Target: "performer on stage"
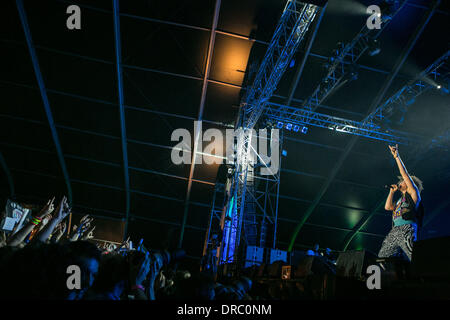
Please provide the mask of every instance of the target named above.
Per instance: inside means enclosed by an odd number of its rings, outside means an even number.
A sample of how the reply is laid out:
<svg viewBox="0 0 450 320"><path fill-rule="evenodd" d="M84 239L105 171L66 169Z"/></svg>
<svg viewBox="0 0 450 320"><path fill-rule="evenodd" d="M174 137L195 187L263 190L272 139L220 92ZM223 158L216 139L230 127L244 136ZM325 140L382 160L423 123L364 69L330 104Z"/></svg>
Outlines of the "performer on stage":
<svg viewBox="0 0 450 320"><path fill-rule="evenodd" d="M381 258L396 256L400 248L406 255L410 262L413 248L413 243L417 238L418 225L420 227L423 215L423 207L420 193L423 189L422 182L419 178L409 175L406 168L399 155L398 150L398 145L394 146L389 146L391 152L397 164L401 175L398 183L390 186L390 191L385 204L385 210L392 211L392 216L393 226L391 230L384 240L378 255ZM400 191L402 195L394 205L393 198L396 191Z"/></svg>

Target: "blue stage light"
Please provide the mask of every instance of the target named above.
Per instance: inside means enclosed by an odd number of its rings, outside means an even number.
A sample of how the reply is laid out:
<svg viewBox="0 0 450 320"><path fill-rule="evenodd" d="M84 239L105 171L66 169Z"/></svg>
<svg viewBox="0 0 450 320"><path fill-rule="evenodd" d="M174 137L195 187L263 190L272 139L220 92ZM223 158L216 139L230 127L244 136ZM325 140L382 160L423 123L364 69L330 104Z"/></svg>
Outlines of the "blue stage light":
<svg viewBox="0 0 450 320"><path fill-rule="evenodd" d="M283 128L284 123L282 122L277 122L277 128L279 129Z"/></svg>
<svg viewBox="0 0 450 320"><path fill-rule="evenodd" d="M304 126L301 131L303 134L306 134L308 130L308 129L309 128Z"/></svg>
<svg viewBox="0 0 450 320"><path fill-rule="evenodd" d="M293 125L291 123L287 123L289 124L286 124L286 129L290 131L292 129Z"/></svg>
<svg viewBox="0 0 450 320"><path fill-rule="evenodd" d="M294 132L298 132L300 130L300 126L298 125L294 125L293 130Z"/></svg>

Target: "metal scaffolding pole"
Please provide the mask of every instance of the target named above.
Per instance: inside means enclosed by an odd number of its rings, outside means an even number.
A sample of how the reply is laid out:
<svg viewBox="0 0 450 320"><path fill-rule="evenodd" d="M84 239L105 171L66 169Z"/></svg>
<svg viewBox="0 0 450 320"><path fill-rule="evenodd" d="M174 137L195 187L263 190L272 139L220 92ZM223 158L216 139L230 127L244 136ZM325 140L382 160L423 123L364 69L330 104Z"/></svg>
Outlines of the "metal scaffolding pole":
<svg viewBox="0 0 450 320"><path fill-rule="evenodd" d="M36 78L39 88L45 111L48 122L54 143L57 152L58 158L63 174L67 189L68 202L71 205L73 201L72 196L72 189L69 176L64 157L59 138L47 94L36 51L33 43L30 29L28 23L26 12L22 0L16 0L16 4L24 32L28 48L31 58Z"/></svg>
<svg viewBox="0 0 450 320"><path fill-rule="evenodd" d="M119 0L114 0L113 4L114 22L115 49L116 59L116 66L118 86L119 110L120 117L121 139L123 161L124 179L126 198L125 223L124 232L124 242L127 238L130 208L130 185L128 161L127 140L126 127L123 86L122 60L121 45L120 20L119 13Z"/></svg>
<svg viewBox="0 0 450 320"><path fill-rule="evenodd" d="M247 196L246 192L254 193L255 185L254 178L255 174L252 159L255 154L251 151L252 147L252 139L257 139L254 135L252 130L263 112L265 106L275 90L282 76L300 43L303 39L317 13L320 9L315 5L288 0L263 60L252 84L246 92L241 104L240 110L235 129L240 131L237 138L237 155L235 161L235 173L232 179L231 196L228 207L231 211L230 235L224 237L225 246L227 246L226 255L220 259L222 263L232 263L235 272L239 267L239 259L241 248L241 239L252 242L255 238L256 216L256 204L254 200L256 196ZM246 237L243 237L242 228L246 229Z"/></svg>
<svg viewBox="0 0 450 320"><path fill-rule="evenodd" d="M206 94L208 81L213 53L214 50L215 38L216 33L215 32L218 22L219 14L220 12L221 0L216 0L215 8L210 37L206 64L205 68L205 72L203 80L202 92L199 109L196 130L193 132L196 132L196 136L194 138L194 150L192 155L190 171L188 180L188 184L186 194L186 198L183 217L180 234L179 243L179 247L181 247L183 242L185 225L187 220L192 185L192 181L198 152L197 152L199 144L201 143L201 139L202 134L201 129L201 125L203 117L204 107L206 99Z"/></svg>

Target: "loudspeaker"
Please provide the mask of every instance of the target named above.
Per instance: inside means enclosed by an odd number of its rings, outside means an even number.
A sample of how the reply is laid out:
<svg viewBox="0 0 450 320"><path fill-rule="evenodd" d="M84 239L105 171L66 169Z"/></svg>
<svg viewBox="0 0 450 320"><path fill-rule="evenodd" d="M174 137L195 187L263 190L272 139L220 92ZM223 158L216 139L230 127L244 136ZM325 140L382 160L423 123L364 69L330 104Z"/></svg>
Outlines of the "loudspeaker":
<svg viewBox="0 0 450 320"><path fill-rule="evenodd" d="M300 278L306 277L310 275L316 275L335 274L334 266L330 265L324 257L320 256L304 256L300 261L296 267L294 273L295 277Z"/></svg>
<svg viewBox="0 0 450 320"><path fill-rule="evenodd" d="M246 259L245 261L244 268L247 268L253 265L261 265L264 261L264 248L253 246L247 246L246 255Z"/></svg>
<svg viewBox="0 0 450 320"><path fill-rule="evenodd" d="M440 278L450 279L450 237L443 237L441 238L435 238L418 241L414 243L411 265L411 275L417 277Z"/></svg>
<svg viewBox="0 0 450 320"><path fill-rule="evenodd" d="M276 261L283 261L287 263L287 255L288 257L287 251L280 250L276 249L270 249L270 263L272 263Z"/></svg>
<svg viewBox="0 0 450 320"><path fill-rule="evenodd" d="M377 256L370 252L366 250L353 250L340 253L336 262L336 272L337 276L353 278L362 278L365 273L368 266L372 264L376 264L376 260Z"/></svg>

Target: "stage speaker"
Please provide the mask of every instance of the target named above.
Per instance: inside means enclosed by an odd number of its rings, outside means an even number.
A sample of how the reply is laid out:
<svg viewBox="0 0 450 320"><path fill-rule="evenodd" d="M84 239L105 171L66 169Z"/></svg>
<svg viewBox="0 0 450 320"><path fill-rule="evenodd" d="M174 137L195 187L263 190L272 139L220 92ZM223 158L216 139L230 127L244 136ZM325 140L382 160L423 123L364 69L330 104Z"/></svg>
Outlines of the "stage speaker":
<svg viewBox="0 0 450 320"><path fill-rule="evenodd" d="M351 250L340 253L336 262L336 275L342 277L356 278L360 279L364 277L368 266L372 264L376 264L377 256L374 254L366 250Z"/></svg>
<svg viewBox="0 0 450 320"><path fill-rule="evenodd" d="M434 278L438 279L441 278L450 279L450 237L444 237L442 238L435 238L418 241L414 243L411 265L411 275L415 277Z"/></svg>
<svg viewBox="0 0 450 320"><path fill-rule="evenodd" d="M252 246L247 246L246 254L246 258L244 266L244 268L247 268L254 265L261 265L264 261L264 248L260 247Z"/></svg>
<svg viewBox="0 0 450 320"><path fill-rule="evenodd" d="M287 255L288 257L287 251L280 250L276 249L270 249L270 263L272 263L276 261L283 261L287 263Z"/></svg>
<svg viewBox="0 0 450 320"><path fill-rule="evenodd" d="M295 270L294 274L296 278L302 278L306 277L310 275L316 275L335 274L335 270L334 265L331 265L324 257L320 256L304 256L300 261L295 267L294 270Z"/></svg>

